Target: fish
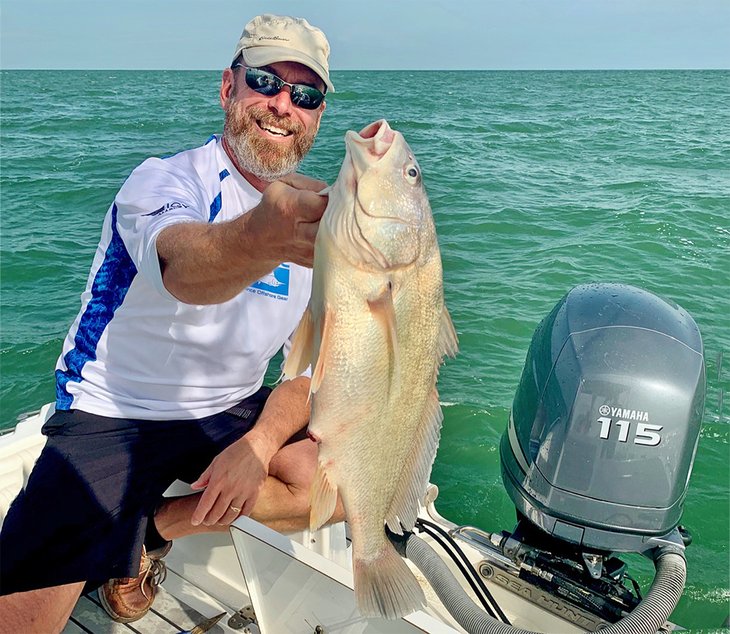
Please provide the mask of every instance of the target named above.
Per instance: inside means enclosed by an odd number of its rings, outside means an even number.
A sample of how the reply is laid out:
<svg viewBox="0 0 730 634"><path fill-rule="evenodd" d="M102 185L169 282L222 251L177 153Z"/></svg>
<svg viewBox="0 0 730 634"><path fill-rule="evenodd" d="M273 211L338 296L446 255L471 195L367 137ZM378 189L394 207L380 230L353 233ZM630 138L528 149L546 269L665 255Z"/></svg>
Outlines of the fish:
<svg viewBox="0 0 730 634"><path fill-rule="evenodd" d="M355 598L358 610L364 617L400 618L427 605L422 587L386 535L385 526L400 536L414 527L438 447L443 417L436 386L439 367L446 355L454 357L458 347L456 331L444 302L442 264L433 217L418 163L403 136L383 119L372 123L358 133L351 130L345 134L345 155L338 177L329 190L329 199L315 239L311 298L296 331L284 367L283 378L293 378L311 367L309 436L318 443L317 467L310 493L310 528L317 529L331 518L340 494L351 533Z"/></svg>

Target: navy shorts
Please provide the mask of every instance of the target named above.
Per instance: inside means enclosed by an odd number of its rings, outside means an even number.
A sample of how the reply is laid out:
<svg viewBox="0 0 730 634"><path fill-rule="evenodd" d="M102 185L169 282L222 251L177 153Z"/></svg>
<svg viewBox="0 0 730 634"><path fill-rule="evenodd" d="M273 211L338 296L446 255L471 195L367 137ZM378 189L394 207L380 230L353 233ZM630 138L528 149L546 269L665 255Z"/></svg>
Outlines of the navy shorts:
<svg viewBox="0 0 730 634"><path fill-rule="evenodd" d="M271 389L263 388L230 410L197 420L169 421L117 419L102 417L75 410L56 412L43 427L47 442L31 473L26 487L13 502L4 521L0 541L0 595L82 581L93 588L112 578L137 576L148 519L161 501L163 492L176 480L194 482L221 451L249 431L261 412Z"/></svg>

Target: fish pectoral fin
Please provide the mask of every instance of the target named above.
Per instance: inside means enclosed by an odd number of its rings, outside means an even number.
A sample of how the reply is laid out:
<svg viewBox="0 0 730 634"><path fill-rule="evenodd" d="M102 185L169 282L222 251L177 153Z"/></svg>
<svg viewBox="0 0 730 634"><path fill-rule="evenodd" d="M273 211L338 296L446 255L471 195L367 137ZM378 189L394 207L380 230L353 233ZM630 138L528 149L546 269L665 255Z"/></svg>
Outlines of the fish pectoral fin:
<svg viewBox="0 0 730 634"><path fill-rule="evenodd" d="M453 359L458 351L458 338L452 321L449 312L444 304L441 318L439 334L437 344L437 351L439 363L445 354Z"/></svg>
<svg viewBox="0 0 730 634"><path fill-rule="evenodd" d="M310 492L310 504L311 508L310 517L310 530L316 530L326 523L332 516L336 506L338 491L336 486L332 485L328 478L326 471L321 462L318 462L317 468Z"/></svg>
<svg viewBox="0 0 730 634"><path fill-rule="evenodd" d="M299 375L310 365L312 356L314 326L311 309L308 305L303 315L293 337L292 346L287 356L284 366L283 372L285 380L294 378Z"/></svg>
<svg viewBox="0 0 730 634"><path fill-rule="evenodd" d="M403 464L395 493L385 519L389 529L398 534L402 534L404 530L412 530L425 493L438 446L443 416L435 387L428 399L409 454Z"/></svg>
<svg viewBox="0 0 730 634"><path fill-rule="evenodd" d="M367 302L371 313L384 330L385 334L387 350L390 362L391 379L395 377L399 373L398 361L399 357L398 350L398 344L395 309L393 299L392 285L390 281L378 296L373 299L368 299Z"/></svg>
<svg viewBox="0 0 730 634"><path fill-rule="evenodd" d="M317 392L325 375L326 369L326 359L329 358L329 348L332 342L332 335L331 331L334 326L334 311L329 306L325 305L321 328L319 349L311 380L310 391L313 394Z"/></svg>

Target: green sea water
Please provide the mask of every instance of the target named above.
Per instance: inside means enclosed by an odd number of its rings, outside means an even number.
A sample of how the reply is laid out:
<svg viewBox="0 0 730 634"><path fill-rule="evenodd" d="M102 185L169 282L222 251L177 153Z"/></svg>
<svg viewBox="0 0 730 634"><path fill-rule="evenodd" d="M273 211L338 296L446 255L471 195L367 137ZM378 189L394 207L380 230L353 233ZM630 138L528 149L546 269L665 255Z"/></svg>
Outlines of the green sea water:
<svg viewBox="0 0 730 634"><path fill-rule="evenodd" d="M301 171L332 182L344 155L343 134L382 117L404 134L421 164L435 217L444 262L446 299L459 335L461 353L441 370L439 387L446 417L432 479L441 488L437 508L451 520L495 531L514 527L514 509L501 484L498 447L533 330L565 292L580 283L606 281L637 285L680 304L693 315L704 337L708 388L703 427L682 521L695 537L687 552L689 571L686 592L672 619L697 632L715 632L729 615L730 472L729 387L730 315L730 71L504 72L341 72L333 73L337 92L329 96L320 135ZM167 155L202 143L222 126L218 72L58 71L3 71L0 75L1 153L0 176L0 367L1 429L13 426L18 416L54 399L53 369L65 334L77 312L105 212L130 170L150 155ZM645 589L652 578L650 563L632 556L630 565Z"/></svg>

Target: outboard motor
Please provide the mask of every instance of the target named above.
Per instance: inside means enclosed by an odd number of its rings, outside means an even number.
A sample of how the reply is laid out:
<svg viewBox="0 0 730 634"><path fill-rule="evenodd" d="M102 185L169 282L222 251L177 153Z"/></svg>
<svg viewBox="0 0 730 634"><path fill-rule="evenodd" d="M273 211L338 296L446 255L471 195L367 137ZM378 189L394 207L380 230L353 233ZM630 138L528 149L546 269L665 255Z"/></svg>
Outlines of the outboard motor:
<svg viewBox="0 0 730 634"><path fill-rule="evenodd" d="M696 324L687 311L644 290L627 285L602 283L577 286L564 296L535 330L500 447L503 482L517 510L518 522L513 532L489 533L465 525L449 532L483 554L477 574L590 631L600 630L606 634L653 634L674 629L667 621L683 592L686 575L684 551L691 539L679 523L699 436L705 396L705 375L702 340ZM419 537L407 536L397 547L420 568L455 619L471 634L525 634L492 610L482 611L451 578L438 556ZM645 597L617 553L640 553L653 560L657 573Z"/></svg>
<svg viewBox="0 0 730 634"><path fill-rule="evenodd" d="M666 541L677 541L676 533L698 442L704 403L705 379L702 339L694 320L686 311L646 291L620 284L590 284L576 287L566 294L537 328L532 340L514 401L507 432L503 436L500 447L504 485L520 513L547 534L590 551L642 552Z"/></svg>

